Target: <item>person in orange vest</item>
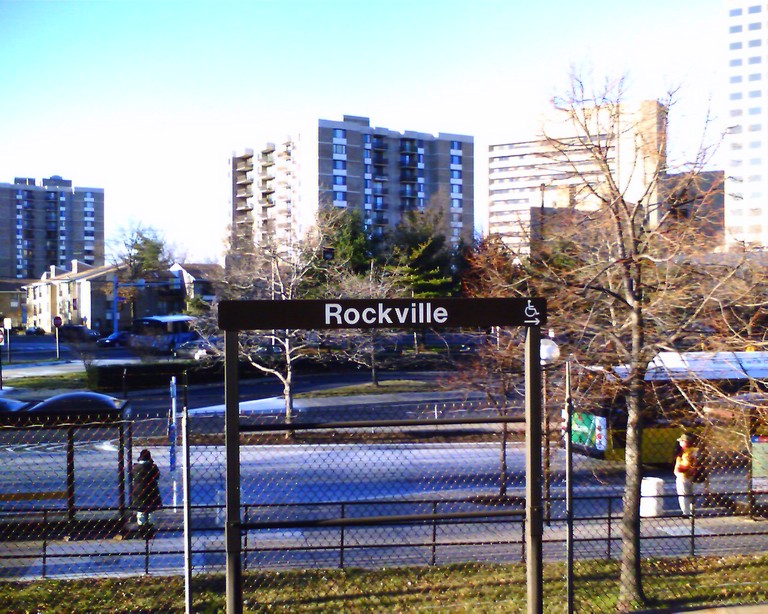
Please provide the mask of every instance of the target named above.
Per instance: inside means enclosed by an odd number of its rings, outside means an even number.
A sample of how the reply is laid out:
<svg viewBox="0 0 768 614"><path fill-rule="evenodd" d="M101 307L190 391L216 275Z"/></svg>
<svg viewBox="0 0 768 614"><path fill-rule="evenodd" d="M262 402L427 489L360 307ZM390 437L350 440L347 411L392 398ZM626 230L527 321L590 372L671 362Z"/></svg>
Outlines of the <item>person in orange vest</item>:
<svg viewBox="0 0 768 614"><path fill-rule="evenodd" d="M675 458L674 473L676 480L676 490L681 511L684 516L690 516L692 511L694 477L696 469L696 449L694 446L694 439L692 435L685 433L677 440L678 444L678 450Z"/></svg>

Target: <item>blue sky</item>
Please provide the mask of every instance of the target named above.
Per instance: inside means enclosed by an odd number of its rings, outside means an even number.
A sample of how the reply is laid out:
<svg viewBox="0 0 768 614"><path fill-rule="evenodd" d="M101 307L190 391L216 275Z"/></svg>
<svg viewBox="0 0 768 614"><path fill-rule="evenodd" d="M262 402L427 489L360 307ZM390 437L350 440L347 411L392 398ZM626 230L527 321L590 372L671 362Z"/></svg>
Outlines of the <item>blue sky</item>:
<svg viewBox="0 0 768 614"><path fill-rule="evenodd" d="M673 147L696 141L707 108L719 112L718 92L724 88L724 0L565 1L561 0L418 0L86 1L0 0L0 183L20 176L40 178L57 174L73 180L75 185L105 188L107 239L138 223L158 229L181 256L200 261L220 260L229 210L228 159L232 152L280 139L318 118L339 119L345 114L369 116L372 124L399 130L469 134L476 136L478 164L488 143L534 136L535 118L553 95L565 90L571 65L589 69L599 78L627 73L633 98L654 98L679 85L679 103L673 110Z"/></svg>

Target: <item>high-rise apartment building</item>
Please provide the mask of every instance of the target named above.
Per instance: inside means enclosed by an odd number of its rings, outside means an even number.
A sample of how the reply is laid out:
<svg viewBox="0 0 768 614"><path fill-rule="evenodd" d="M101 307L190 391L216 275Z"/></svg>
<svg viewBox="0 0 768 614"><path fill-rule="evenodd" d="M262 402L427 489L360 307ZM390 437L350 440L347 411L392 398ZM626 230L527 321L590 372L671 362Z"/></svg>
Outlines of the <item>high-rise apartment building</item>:
<svg viewBox="0 0 768 614"><path fill-rule="evenodd" d="M367 233L376 239L396 227L405 212L423 210L428 206L441 207L447 217L451 242L457 244L462 240L471 242L474 230L474 140L471 136L440 133L436 136L418 132L400 132L371 126L368 117L344 116L342 121L319 120L316 126L278 145L269 143L256 154L250 149L232 158L232 224L234 238L261 243L271 239L284 246L301 237L314 225L319 207L359 210Z"/></svg>
<svg viewBox="0 0 768 614"><path fill-rule="evenodd" d="M53 266L67 266L73 259L94 266L104 265L104 191L100 188L81 188L72 186L72 181L53 176L37 182L34 178L15 178L13 183L0 183L0 216L5 221L0 227L0 277L25 279L38 278Z"/></svg>
<svg viewBox="0 0 768 614"><path fill-rule="evenodd" d="M727 186L725 202L725 237L727 245L745 247L768 247L768 86L768 3L751 0L728 0L727 5L729 13L728 20L728 133L725 144L727 152L726 165Z"/></svg>
<svg viewBox="0 0 768 614"><path fill-rule="evenodd" d="M562 112L543 122L539 137L529 140L489 145L489 194L488 233L501 236L505 243L520 254L529 254L531 243L540 237L547 213L557 209L572 208L588 209L595 206L596 197L588 184L596 185L605 177L596 158L588 154L588 148L596 144L607 147L607 159L611 173L618 182L628 201L644 198L648 202L658 202L658 195L645 193L666 157L666 108L656 101L644 101L635 105L623 104L616 108L595 110L591 123L593 134L586 135ZM561 149L567 149L567 160L550 139L556 139ZM650 223L659 210L648 211Z"/></svg>

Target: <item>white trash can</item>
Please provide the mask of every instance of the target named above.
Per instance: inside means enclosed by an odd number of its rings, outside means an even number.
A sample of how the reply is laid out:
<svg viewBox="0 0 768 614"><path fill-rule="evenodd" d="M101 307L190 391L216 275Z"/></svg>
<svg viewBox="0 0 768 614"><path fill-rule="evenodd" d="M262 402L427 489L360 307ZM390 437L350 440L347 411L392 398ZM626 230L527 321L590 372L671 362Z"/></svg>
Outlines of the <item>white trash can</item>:
<svg viewBox="0 0 768 614"><path fill-rule="evenodd" d="M643 478L641 482L641 490L640 513L640 517L656 517L662 514L663 510L663 480L659 478Z"/></svg>

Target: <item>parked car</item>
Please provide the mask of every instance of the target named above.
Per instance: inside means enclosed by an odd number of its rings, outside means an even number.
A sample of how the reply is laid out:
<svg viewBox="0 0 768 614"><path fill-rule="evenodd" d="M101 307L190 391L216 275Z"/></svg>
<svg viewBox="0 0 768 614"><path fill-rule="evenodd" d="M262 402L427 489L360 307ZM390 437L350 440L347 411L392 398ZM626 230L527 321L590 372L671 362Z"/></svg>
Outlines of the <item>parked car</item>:
<svg viewBox="0 0 768 614"><path fill-rule="evenodd" d="M183 359L202 360L216 356L217 352L214 343L208 340L202 339L199 339L185 342L179 345L172 351L175 358Z"/></svg>
<svg viewBox="0 0 768 614"><path fill-rule="evenodd" d="M40 327L36 326L31 326L33 327L28 327L25 332L26 335L43 335L45 334L45 330Z"/></svg>
<svg viewBox="0 0 768 614"><path fill-rule="evenodd" d="M94 331L83 325L74 325L68 324L60 327L58 331L59 340L63 341L80 342L94 342L100 338L99 332Z"/></svg>
<svg viewBox="0 0 768 614"><path fill-rule="evenodd" d="M126 331L119 331L99 339L96 341L96 345L100 347L123 347L129 345L130 334Z"/></svg>

